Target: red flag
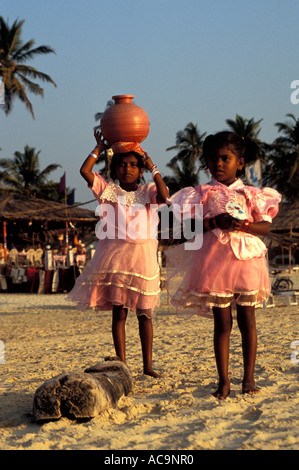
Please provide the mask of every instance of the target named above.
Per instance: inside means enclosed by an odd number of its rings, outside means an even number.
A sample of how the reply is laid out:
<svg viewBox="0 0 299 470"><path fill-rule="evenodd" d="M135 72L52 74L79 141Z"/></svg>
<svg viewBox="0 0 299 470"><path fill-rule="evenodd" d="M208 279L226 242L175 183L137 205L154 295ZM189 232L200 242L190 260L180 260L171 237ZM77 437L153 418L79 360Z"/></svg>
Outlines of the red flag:
<svg viewBox="0 0 299 470"><path fill-rule="evenodd" d="M58 189L59 193L64 192L66 188L66 173L64 172L63 176L61 178L59 183L59 187Z"/></svg>

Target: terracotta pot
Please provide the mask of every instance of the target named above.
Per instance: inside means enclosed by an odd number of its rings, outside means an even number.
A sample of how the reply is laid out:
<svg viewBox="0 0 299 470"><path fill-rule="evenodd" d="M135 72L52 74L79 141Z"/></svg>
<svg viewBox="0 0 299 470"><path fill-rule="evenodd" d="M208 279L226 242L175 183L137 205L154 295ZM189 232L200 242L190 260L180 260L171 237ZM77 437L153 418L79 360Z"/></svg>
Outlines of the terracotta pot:
<svg viewBox="0 0 299 470"><path fill-rule="evenodd" d="M115 101L115 104L108 108L103 114L100 125L101 127L101 132L105 139L111 144L115 142L136 142L140 143L145 140L149 133L150 122L147 114L143 109L132 102L134 95L118 95L111 98Z"/></svg>

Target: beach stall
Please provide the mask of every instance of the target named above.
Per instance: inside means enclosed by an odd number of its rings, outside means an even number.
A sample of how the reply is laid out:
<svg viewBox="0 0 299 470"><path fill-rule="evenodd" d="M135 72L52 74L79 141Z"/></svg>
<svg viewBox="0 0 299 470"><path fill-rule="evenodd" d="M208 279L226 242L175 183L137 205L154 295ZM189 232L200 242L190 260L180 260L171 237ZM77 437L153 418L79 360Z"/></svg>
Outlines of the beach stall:
<svg viewBox="0 0 299 470"><path fill-rule="evenodd" d="M299 293L297 286L297 278L299 271L299 202L291 203L281 202L279 212L273 220L270 233L263 239L267 247L268 251L269 270L271 285L271 302L267 302L270 306L274 306L276 298L284 298L288 305L298 305Z"/></svg>
<svg viewBox="0 0 299 470"><path fill-rule="evenodd" d="M94 228L97 221L93 211L84 209L78 204L70 206L51 201L34 198L28 198L22 195L13 194L0 197L0 229L1 259L1 291L7 282L8 290L15 291L44 291L56 292L61 290L66 291L71 289L78 271L86 261L86 254L84 250L84 245L95 240ZM80 243L81 238L84 242Z"/></svg>
<svg viewBox="0 0 299 470"><path fill-rule="evenodd" d="M277 216L273 220L271 226L271 231L266 241L269 252L269 259L272 264L290 270L298 268L299 262L299 201L291 204L290 203L282 202Z"/></svg>

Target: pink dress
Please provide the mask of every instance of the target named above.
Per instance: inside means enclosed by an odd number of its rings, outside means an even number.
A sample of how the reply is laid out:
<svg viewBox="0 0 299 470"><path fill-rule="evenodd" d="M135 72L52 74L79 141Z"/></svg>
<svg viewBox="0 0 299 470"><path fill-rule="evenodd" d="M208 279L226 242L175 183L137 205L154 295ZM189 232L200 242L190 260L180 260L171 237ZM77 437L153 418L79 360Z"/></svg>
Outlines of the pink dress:
<svg viewBox="0 0 299 470"><path fill-rule="evenodd" d="M101 217L96 227L96 234L99 239L94 256L86 265L68 296L68 300L75 301L79 309L96 308L100 310L111 310L113 305L121 305L133 311L138 309L138 314L145 314L149 317L153 316L155 306L159 305L160 281L159 268L157 260L157 253L158 243L156 233L158 224L156 196L156 185L152 183L142 185L135 191L127 192L114 182L108 182L95 171L92 191L100 203L95 213Z"/></svg>
<svg viewBox="0 0 299 470"><path fill-rule="evenodd" d="M211 316L211 307L225 307L236 304L243 305L255 305L268 299L270 291L268 265L265 257L267 250L265 245L258 237L248 233L230 230L216 229L203 233L203 243L201 248L195 251L185 250L185 243L167 252L167 261L169 273L168 286L172 299L172 303L178 308L177 314L188 318L194 314L206 316ZM226 206L228 202L236 202L247 210L247 219L253 222L266 221L271 223L272 219L277 213L281 196L276 190L269 188L260 189L252 186L245 186L239 178L229 188L213 179L210 184L200 185L194 188L184 188L170 198L171 202L181 207L185 204L195 205L202 204L203 212L203 218L210 218L227 211Z"/></svg>

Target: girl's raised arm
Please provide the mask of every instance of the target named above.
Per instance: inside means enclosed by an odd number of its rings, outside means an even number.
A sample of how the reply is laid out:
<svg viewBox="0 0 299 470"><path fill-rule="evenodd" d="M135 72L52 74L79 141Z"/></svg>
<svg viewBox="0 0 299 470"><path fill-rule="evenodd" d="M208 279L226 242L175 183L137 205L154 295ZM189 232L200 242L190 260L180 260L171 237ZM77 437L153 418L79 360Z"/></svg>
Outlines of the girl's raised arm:
<svg viewBox="0 0 299 470"><path fill-rule="evenodd" d="M80 169L80 173L82 177L86 180L89 186L92 187L94 180L93 168L96 161L99 155L107 148L102 139L101 138L101 134L97 131L94 132L95 139L96 137L97 144L93 151L91 152L83 163Z"/></svg>
<svg viewBox="0 0 299 470"><path fill-rule="evenodd" d="M156 199L158 204L161 204L166 203L169 197L169 193L160 173L157 169L157 166L153 164L152 160L151 159L147 153L145 152L144 158L143 161L146 168L152 173L153 179L156 185L157 189L157 195Z"/></svg>

